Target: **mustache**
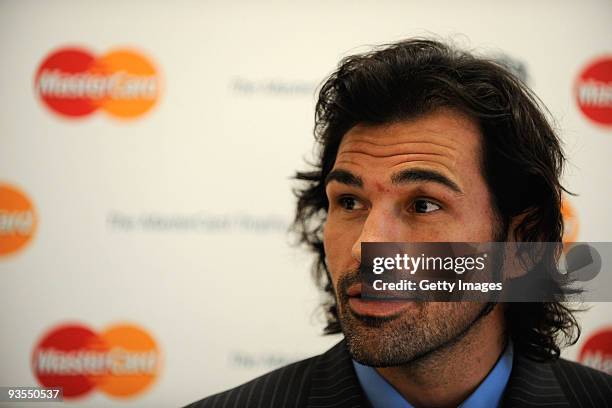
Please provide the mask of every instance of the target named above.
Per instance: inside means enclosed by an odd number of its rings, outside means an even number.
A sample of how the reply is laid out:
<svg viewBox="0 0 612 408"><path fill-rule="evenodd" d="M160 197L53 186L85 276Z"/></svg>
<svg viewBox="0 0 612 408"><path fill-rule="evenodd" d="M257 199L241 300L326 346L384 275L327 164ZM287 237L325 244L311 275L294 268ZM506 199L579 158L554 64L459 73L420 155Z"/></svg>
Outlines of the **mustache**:
<svg viewBox="0 0 612 408"><path fill-rule="evenodd" d="M361 278L360 274L359 269L355 269L350 271L339 278L337 286L337 294L338 298L342 301L348 301L348 288L357 283L361 283Z"/></svg>

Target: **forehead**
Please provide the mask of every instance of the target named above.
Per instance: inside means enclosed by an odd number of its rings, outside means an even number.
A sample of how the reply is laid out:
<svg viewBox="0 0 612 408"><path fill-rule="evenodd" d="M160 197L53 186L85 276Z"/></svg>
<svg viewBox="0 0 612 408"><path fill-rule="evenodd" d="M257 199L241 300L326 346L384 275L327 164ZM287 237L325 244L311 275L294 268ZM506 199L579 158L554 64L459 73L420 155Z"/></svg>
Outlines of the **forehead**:
<svg viewBox="0 0 612 408"><path fill-rule="evenodd" d="M356 125L345 134L339 148L334 167L357 172L362 177L366 178L411 167L437 171L453 179L470 178L470 173L480 171L481 134L476 122L467 116L452 110L443 109L412 120L382 125Z"/></svg>

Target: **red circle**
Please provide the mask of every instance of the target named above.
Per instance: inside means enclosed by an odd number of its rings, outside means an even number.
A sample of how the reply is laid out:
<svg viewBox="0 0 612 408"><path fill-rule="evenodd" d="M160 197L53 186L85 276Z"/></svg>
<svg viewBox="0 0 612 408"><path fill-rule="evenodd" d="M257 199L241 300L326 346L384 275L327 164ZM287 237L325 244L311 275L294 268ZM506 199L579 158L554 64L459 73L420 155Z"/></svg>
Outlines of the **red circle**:
<svg viewBox="0 0 612 408"><path fill-rule="evenodd" d="M591 336L583 343L579 356L579 361L584 364L591 367L608 373L612 375L612 327L598 331Z"/></svg>
<svg viewBox="0 0 612 408"><path fill-rule="evenodd" d="M608 56L596 60L591 63L582 71L577 80L575 86L575 94L576 102L585 116L597 123L603 125L612 125L612 57Z"/></svg>
<svg viewBox="0 0 612 408"><path fill-rule="evenodd" d="M79 80L86 78L97 59L87 51L79 48L63 48L52 53L42 62L36 74L34 86L36 92L42 100L53 112L70 117L77 117L90 114L97 109L97 103L82 92L84 82Z"/></svg>
<svg viewBox="0 0 612 408"><path fill-rule="evenodd" d="M68 398L81 396L91 391L96 385L90 375L74 363L78 358L69 358L76 355L80 352L89 352L105 348L97 334L84 326L73 324L58 326L46 334L33 350L31 363L33 372L41 385L47 387L63 387L63 395Z"/></svg>

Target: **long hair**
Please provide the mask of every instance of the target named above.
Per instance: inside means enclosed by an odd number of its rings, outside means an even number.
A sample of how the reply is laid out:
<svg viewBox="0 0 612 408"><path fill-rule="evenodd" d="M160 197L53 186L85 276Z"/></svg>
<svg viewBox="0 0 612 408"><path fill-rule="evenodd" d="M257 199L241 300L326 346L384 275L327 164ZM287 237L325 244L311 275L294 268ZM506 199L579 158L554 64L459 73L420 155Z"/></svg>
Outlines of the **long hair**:
<svg viewBox="0 0 612 408"><path fill-rule="evenodd" d="M340 143L345 133L357 124L386 124L419 117L440 108L451 108L466 114L478 123L482 134L482 168L501 227L506 232L514 219L521 220L514 228L514 240L526 242L561 242L563 227L561 200L564 189L559 180L565 159L559 139L545 115L546 109L531 91L501 65L434 40L412 39L381 47L368 53L346 57L323 84L319 92L315 112L316 161L311 170L298 172L294 177L302 183L294 191L297 198L297 210L292 227L301 242L317 255L312 271L315 282L325 293L324 307L327 321L324 334L341 332L333 289L326 263L322 234L329 204L325 192L325 179L333 167ZM535 360L559 358L561 347L576 342L580 334L580 329L571 309L560 302L508 303L505 309L506 328L516 350ZM545 261L554 269L556 259L551 257Z"/></svg>

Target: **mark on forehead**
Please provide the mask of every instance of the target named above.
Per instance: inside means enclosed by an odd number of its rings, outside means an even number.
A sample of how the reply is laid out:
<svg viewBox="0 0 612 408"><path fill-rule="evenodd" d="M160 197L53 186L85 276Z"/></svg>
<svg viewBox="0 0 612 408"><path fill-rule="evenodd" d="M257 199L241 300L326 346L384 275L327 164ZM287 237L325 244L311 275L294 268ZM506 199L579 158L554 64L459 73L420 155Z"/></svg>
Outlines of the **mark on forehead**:
<svg viewBox="0 0 612 408"><path fill-rule="evenodd" d="M381 183L377 181L375 183L375 187L378 193L387 193L391 190L390 189L386 187Z"/></svg>

